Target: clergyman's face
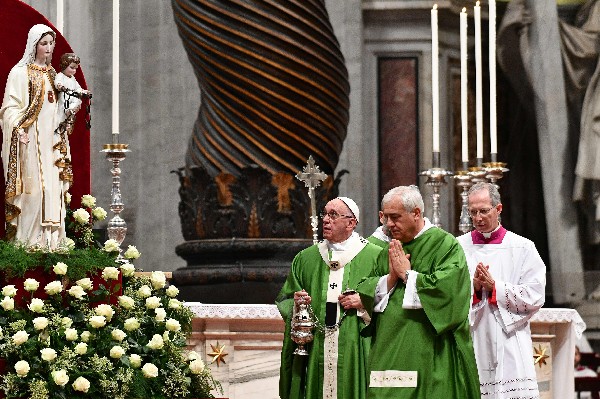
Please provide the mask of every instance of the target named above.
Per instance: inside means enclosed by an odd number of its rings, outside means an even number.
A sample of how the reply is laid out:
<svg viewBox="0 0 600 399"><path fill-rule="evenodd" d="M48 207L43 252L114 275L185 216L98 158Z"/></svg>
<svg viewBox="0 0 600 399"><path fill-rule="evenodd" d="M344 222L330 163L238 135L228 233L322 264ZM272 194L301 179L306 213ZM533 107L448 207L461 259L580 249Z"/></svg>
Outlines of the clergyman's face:
<svg viewBox="0 0 600 399"><path fill-rule="evenodd" d="M36 46L36 62L41 63L49 64L51 60L55 45L54 37L50 34L46 34L39 40Z"/></svg>
<svg viewBox="0 0 600 399"><path fill-rule="evenodd" d="M328 202L324 210L325 215L323 218L323 238L332 243L337 243L345 241L352 233L356 225L356 220L347 206L342 200L336 198Z"/></svg>
<svg viewBox="0 0 600 399"><path fill-rule="evenodd" d="M479 190L470 194L468 198L469 212L470 213L473 225L476 230L482 233L487 233L496 229L499 224L499 216L502 210L502 204L499 204L494 207L487 190Z"/></svg>
<svg viewBox="0 0 600 399"><path fill-rule="evenodd" d="M417 208L411 211L406 211L399 196L394 196L388 203L384 204L384 208L382 212L384 222L392 238L398 240L403 243L406 243L413 240L420 230L421 226L419 225L420 217L420 210Z"/></svg>

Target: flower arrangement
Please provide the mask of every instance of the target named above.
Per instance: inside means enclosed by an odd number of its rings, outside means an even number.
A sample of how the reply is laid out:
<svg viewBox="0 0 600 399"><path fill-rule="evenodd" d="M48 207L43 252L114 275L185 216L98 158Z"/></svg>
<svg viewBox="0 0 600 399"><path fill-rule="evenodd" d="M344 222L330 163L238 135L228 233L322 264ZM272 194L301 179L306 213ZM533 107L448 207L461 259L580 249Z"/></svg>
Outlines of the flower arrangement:
<svg viewBox="0 0 600 399"><path fill-rule="evenodd" d="M82 195L81 202L82 207L74 210L67 206L65 220L66 224L67 236L72 239L76 248L81 249L90 248L96 245L97 238L94 234L93 225L95 222L104 220L108 214L102 207L96 206L96 198L90 195ZM70 206L71 200L71 193L65 193L65 203Z"/></svg>
<svg viewBox="0 0 600 399"><path fill-rule="evenodd" d="M91 246L86 249L65 247L51 252L8 243L0 242L0 276L2 280L0 300L0 357L4 362L4 370L0 370L0 388L7 398L49 399L54 398L100 398L123 399L212 398L211 390L221 391L221 386L213 377L198 353L186 350L187 337L191 331L192 313L177 297L179 290L168 283L164 273L157 271L148 276L136 276L132 261L140 257L138 249L131 245L124 253L124 260L117 260L119 245L113 240L107 240L102 248Z"/></svg>

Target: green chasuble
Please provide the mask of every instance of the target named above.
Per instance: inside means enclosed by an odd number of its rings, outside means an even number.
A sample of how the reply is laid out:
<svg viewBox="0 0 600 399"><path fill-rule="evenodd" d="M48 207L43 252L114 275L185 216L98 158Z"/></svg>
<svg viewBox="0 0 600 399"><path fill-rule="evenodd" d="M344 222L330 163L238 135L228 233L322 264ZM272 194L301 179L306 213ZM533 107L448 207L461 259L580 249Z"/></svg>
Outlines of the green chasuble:
<svg viewBox="0 0 600 399"><path fill-rule="evenodd" d="M374 329L369 364L369 385L367 399L389 398L400 399L480 399L479 380L469 328L468 316L471 296L469 271L462 248L451 234L435 227L427 230L420 236L403 246L405 253L410 254L411 268L418 273L416 280L417 294L422 306L417 309L406 309L402 307L406 286L400 280L391 294L386 309L381 313L374 313ZM373 277L365 279L358 288L364 306L371 313L373 309L375 291L379 277L389 273L388 249L383 249L379 256Z"/></svg>
<svg viewBox="0 0 600 399"><path fill-rule="evenodd" d="M366 239L369 241L369 242L382 248L388 248L386 247L390 244L389 243L378 238L374 236L371 236Z"/></svg>
<svg viewBox="0 0 600 399"><path fill-rule="evenodd" d="M293 300L294 292L304 289L312 298L311 306L320 324L324 323L328 289L334 285L340 292L348 288L355 289L360 281L371 274L376 260L381 248L369 243L365 239L360 238L362 250L340 269L333 271L323 259L324 242L312 246L300 252L294 259L287 279L277 298L276 303L286 325L281 356L279 390L281 399L318 399L330 397L348 399L364 399L366 395L367 379L367 363L370 341L367 325L354 308L349 310L341 322L338 335L331 335L327 339L323 333L313 329L314 340L304 347L309 351L309 356L293 355L296 345L290 337L290 323L293 311ZM336 274L341 285L330 283L330 273ZM337 310L338 320L342 317L344 310L338 303ZM324 397L324 385L331 388ZM337 364L334 374L330 369L332 364ZM337 342L337 347L332 347L330 342ZM368 314L364 312L364 316L368 321ZM325 334L335 334L330 331Z"/></svg>

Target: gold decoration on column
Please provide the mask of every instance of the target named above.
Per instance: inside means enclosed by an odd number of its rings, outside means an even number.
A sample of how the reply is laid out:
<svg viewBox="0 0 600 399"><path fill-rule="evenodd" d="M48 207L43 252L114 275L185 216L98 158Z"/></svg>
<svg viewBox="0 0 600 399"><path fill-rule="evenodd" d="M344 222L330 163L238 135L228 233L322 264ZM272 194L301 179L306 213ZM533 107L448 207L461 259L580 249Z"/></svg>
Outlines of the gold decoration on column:
<svg viewBox="0 0 600 399"><path fill-rule="evenodd" d="M541 369L542 365L546 365L546 359L550 357L546 354L547 347L542 347L541 343L536 349L534 346L534 352L533 356L534 360L534 365L538 364Z"/></svg>
<svg viewBox="0 0 600 399"><path fill-rule="evenodd" d="M212 344L209 345L211 346L212 350L213 351L207 354L212 357L211 363L212 363L216 362L218 367L220 366L220 362L226 363L224 357L228 355L228 353L224 351L225 347L225 345L219 345L219 344L218 340L216 346Z"/></svg>

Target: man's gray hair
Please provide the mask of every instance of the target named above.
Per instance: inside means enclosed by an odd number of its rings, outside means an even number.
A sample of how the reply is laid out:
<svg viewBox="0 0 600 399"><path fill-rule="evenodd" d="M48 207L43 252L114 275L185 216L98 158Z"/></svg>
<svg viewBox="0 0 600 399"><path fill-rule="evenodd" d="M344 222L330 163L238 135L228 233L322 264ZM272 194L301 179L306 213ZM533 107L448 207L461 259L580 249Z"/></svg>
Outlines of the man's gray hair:
<svg viewBox="0 0 600 399"><path fill-rule="evenodd" d="M383 210L385 205L391 201L395 196L399 196L402 205L407 212L412 212L416 208L420 209L422 216L424 212L424 202L422 196L418 187L414 185L410 185L408 186L401 186L395 187L389 190L383 197L381 203L381 209Z"/></svg>
<svg viewBox="0 0 600 399"><path fill-rule="evenodd" d="M495 207L496 206L501 203L501 197L499 192L496 186L490 183L484 182L479 182L470 187L468 192L468 196L478 191L486 190L488 193L491 200L491 205Z"/></svg>

